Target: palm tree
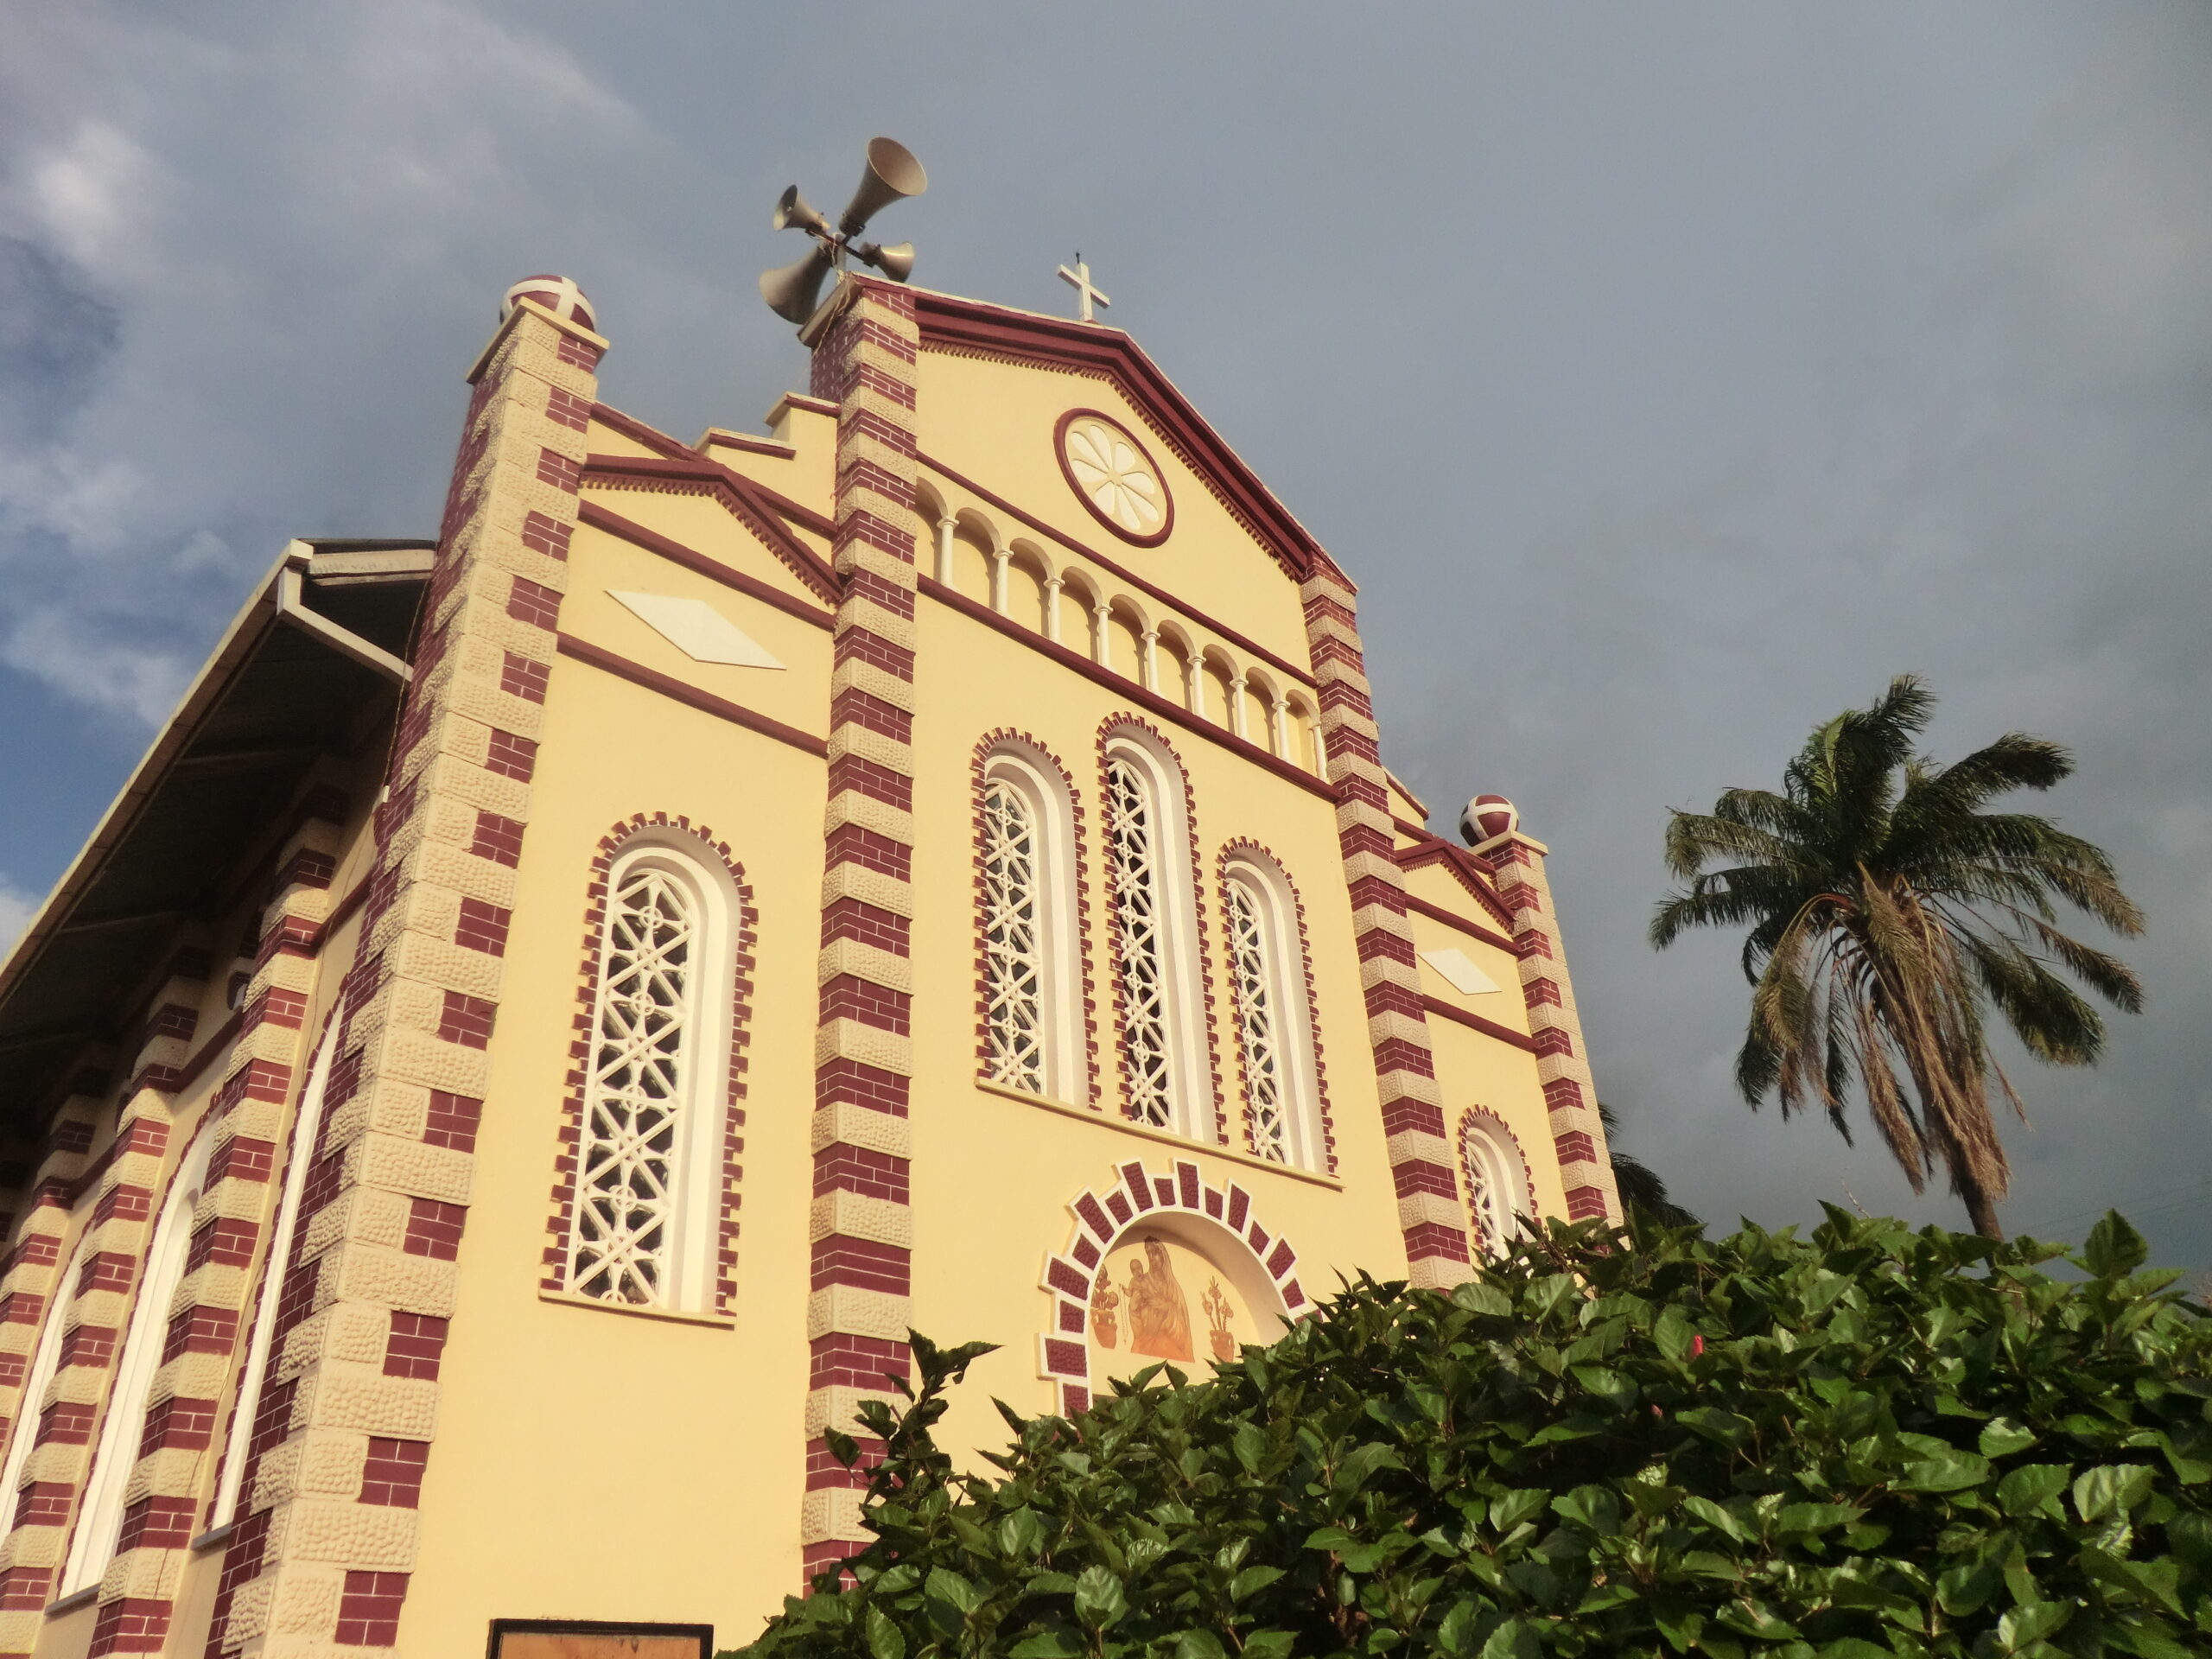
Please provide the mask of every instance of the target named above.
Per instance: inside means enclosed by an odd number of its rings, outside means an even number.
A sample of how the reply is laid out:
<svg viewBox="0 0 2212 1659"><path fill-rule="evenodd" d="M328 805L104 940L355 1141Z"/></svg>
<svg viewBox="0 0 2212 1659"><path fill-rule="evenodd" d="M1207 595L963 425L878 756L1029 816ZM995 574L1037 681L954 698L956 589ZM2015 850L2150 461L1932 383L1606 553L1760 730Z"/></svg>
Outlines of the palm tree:
<svg viewBox="0 0 2212 1659"><path fill-rule="evenodd" d="M1978 1233L2002 1238L1995 1205L2008 1193L2010 1171L1987 1099L1990 1080L2023 1119L2022 1102L1986 1049L1984 1012L1992 1006L2035 1058L2056 1065L2089 1065L2101 1054L2107 1032L2101 1015L2052 969L2061 966L2107 1002L2131 1014L2143 1007L2142 986L2126 966L2053 926L2061 899L2126 936L2142 931L2142 914L2121 891L2108 856L2041 817L1980 810L2014 788L2048 789L2073 771L2068 751L2044 739L2010 734L1947 768L1912 751L1935 701L1917 676L1899 676L1871 709L1847 712L1816 729L1785 771L1783 791L1728 790L1707 816L1673 811L1665 840L1669 872L1687 884L1660 902L1649 937L1662 950L1692 925L1748 926L1741 962L1753 988L1749 1029L1736 1066L1738 1088L1755 1108L1771 1090L1787 1116L1815 1101L1849 1141L1845 1101L1855 1078L1876 1128L1919 1192L1941 1160Z"/></svg>

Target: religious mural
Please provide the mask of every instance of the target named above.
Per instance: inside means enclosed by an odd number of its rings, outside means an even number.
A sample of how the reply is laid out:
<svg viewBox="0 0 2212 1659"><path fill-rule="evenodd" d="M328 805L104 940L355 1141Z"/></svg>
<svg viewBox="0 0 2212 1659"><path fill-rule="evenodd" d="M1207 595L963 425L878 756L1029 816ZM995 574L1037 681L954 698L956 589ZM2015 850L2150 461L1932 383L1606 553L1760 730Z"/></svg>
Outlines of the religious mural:
<svg viewBox="0 0 2212 1659"><path fill-rule="evenodd" d="M1129 1236L1111 1253L1094 1281L1090 1324L1096 1369L1103 1375L1128 1374L1161 1359L1186 1366L1201 1360L1224 1362L1235 1358L1243 1345L1262 1340L1250 1316L1216 1263L1179 1239L1142 1231Z"/></svg>

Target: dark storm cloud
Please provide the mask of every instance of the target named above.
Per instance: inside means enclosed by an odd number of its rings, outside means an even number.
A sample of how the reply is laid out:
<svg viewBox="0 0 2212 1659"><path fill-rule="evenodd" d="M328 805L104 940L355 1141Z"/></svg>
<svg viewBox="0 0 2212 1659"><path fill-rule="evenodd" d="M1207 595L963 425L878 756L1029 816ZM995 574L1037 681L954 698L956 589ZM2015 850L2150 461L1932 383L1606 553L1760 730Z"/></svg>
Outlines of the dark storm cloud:
<svg viewBox="0 0 2212 1659"><path fill-rule="evenodd" d="M372 9L236 3L193 10L0 4L0 232L24 248L0 338L78 403L67 423L0 424L0 663L143 734L286 535L419 533L434 521L466 366L508 281L544 269L582 280L614 341L608 397L671 430L750 424L804 365L751 292L753 271L793 255L765 229L766 203L792 179L834 207L870 130L905 137L931 167L930 196L897 211L933 287L1063 309L1052 266L1081 246L1128 326L1357 575L1390 763L1448 817L1477 789L1509 792L1548 842L1599 1078L1637 1147L1707 1215L1805 1219L1822 1198L1956 1220L1940 1192L1916 1204L1877 1148L1847 1151L1822 1125L1752 1119L1729 1090L1745 998L1732 940L1700 939L1656 957L1643 945L1664 809L1773 778L1810 725L1914 668L1945 698L1932 742L1947 757L2016 727L2071 743L2082 770L2048 808L2115 853L2153 931L2130 948L2155 997L2092 1073L2017 1068L2037 1126L2014 1135L2016 1224L2077 1224L2107 1201L2135 1205L2171 1260L2212 1262L2212 1126L2201 1037L2212 1020L2212 767L2207 765L2206 544L2212 481L2212 16L2197 6L1249 8L727 8L399 3ZM10 766L124 767L123 740L108 754L3 753ZM0 846L16 888L50 880L55 861Z"/></svg>

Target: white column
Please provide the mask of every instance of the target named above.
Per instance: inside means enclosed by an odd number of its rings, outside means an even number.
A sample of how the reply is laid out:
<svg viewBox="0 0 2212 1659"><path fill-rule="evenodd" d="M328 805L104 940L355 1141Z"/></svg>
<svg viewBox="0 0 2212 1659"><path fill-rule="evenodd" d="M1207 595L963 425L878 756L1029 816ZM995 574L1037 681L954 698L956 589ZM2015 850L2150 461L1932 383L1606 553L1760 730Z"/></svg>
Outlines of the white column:
<svg viewBox="0 0 2212 1659"><path fill-rule="evenodd" d="M937 581L948 587L954 587L954 536L957 526L957 518L949 515L937 521L935 555Z"/></svg>
<svg viewBox="0 0 2212 1659"><path fill-rule="evenodd" d="M1232 682L1230 692L1230 722L1232 730L1236 736L1250 741L1247 707L1249 697L1249 683L1241 678Z"/></svg>
<svg viewBox="0 0 2212 1659"><path fill-rule="evenodd" d="M1060 602L1063 583L1059 575L1048 577L1045 584L1046 636L1052 643L1062 643L1062 625L1060 611Z"/></svg>
<svg viewBox="0 0 2212 1659"><path fill-rule="evenodd" d="M1210 677L1203 648L1194 646L1194 654L1191 666L1190 705L1192 714L1200 718L1208 718L1206 690Z"/></svg>
<svg viewBox="0 0 2212 1659"><path fill-rule="evenodd" d="M1141 636L1141 682L1146 688L1157 693L1160 690L1158 658L1158 635L1156 628L1146 628Z"/></svg>
<svg viewBox="0 0 2212 1659"><path fill-rule="evenodd" d="M1008 612L1008 573L1010 563L1010 550L1000 549L994 551L990 600L991 607L1002 615Z"/></svg>
<svg viewBox="0 0 2212 1659"><path fill-rule="evenodd" d="M1278 694L1272 705L1273 752L1281 759L1295 760L1293 751L1293 728L1290 717L1287 694Z"/></svg>
<svg viewBox="0 0 2212 1659"><path fill-rule="evenodd" d="M1096 607L1094 612L1094 640L1093 658L1100 666L1111 669L1110 629L1110 606L1102 601Z"/></svg>

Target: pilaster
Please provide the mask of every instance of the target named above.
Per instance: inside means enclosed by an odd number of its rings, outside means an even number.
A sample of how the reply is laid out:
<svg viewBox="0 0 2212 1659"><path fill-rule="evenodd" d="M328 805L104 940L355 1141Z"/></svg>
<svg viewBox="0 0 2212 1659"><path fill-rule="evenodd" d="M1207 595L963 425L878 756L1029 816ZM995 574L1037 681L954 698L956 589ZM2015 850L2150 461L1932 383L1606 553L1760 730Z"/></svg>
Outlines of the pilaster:
<svg viewBox="0 0 2212 1659"><path fill-rule="evenodd" d="M375 829L378 850L362 914L360 951L341 991L321 1137L293 1155L314 1160L283 1275L266 1379L240 1419L251 1425L238 1522L226 1548L207 1654L289 1656L393 1647L416 1552L412 1498L437 1427L438 1366L454 1301L454 1260L466 1221L474 1157L431 1127L434 1096L480 1110L500 991L515 842L530 822L530 793L586 442L575 412L597 402L596 366L607 343L579 320L581 305L511 296L505 319L469 377L474 386Z"/></svg>
<svg viewBox="0 0 2212 1659"><path fill-rule="evenodd" d="M1309 646L1318 686L1319 721L1329 780L1338 790L1338 839L1351 906L1382 1113L1411 1280L1419 1286L1446 1287L1467 1279L1472 1269L1454 1162L1450 1153L1405 899L1403 875L1395 856L1395 836L1357 623L1355 594L1347 580L1324 564L1301 585Z"/></svg>
<svg viewBox="0 0 2212 1659"><path fill-rule="evenodd" d="M869 1539L859 1519L861 1492L881 1448L863 1437L861 1464L849 1471L828 1453L824 1431L851 1432L855 1410L868 1397L893 1398L887 1377L908 1373L911 1305L910 1135L912 721L917 576L915 364L919 345L912 296L893 285L848 276L832 302L842 308L817 338L811 389L839 404L833 560L842 588L833 635L836 677L830 713L817 1059L805 1491L800 1520L804 1565L809 1576L859 1551Z"/></svg>

